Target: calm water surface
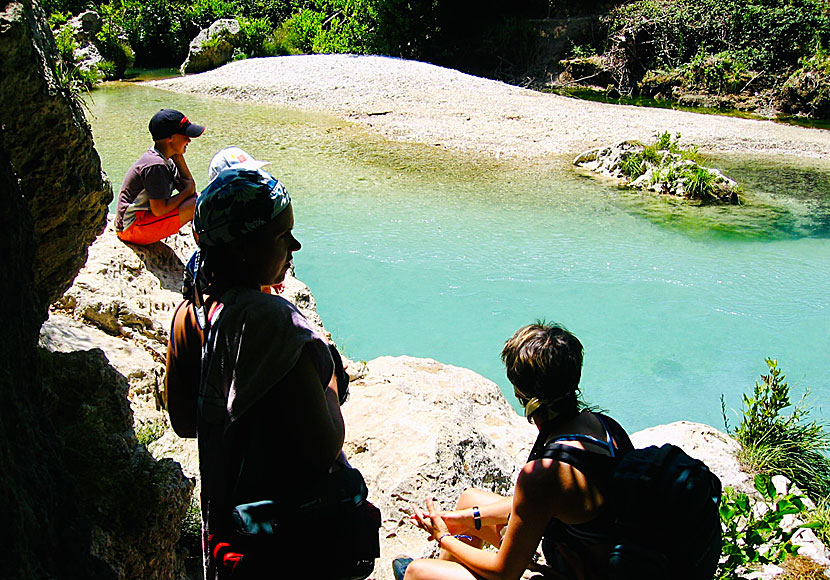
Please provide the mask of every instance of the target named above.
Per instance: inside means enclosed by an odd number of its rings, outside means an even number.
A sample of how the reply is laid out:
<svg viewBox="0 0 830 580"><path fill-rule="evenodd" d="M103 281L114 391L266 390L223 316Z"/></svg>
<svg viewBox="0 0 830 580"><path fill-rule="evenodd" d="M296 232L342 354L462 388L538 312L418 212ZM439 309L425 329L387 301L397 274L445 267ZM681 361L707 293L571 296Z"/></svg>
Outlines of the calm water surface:
<svg viewBox="0 0 830 580"><path fill-rule="evenodd" d="M777 357L797 397L809 386L813 403L820 405L830 394L830 163L757 157L720 158L711 162L744 183L748 205L737 208L696 208L603 184L574 171L565 157L522 167L468 155L451 154L434 147L390 143L331 117L181 95L130 84L115 84L93 92L91 123L103 164L116 190L126 170L150 143L146 122L161 107L175 107L209 130L190 144L187 159L200 187L206 183L208 161L219 148L234 144L271 163L270 170L286 184L295 203L296 235L305 246L295 257L296 275L311 287L328 330L352 358L368 360L378 356L408 354L471 368L511 391L499 362L500 347L516 328L539 317L563 323L584 342L586 353L582 384L588 401L608 409L630 430L686 418L722 427L720 395L730 408L740 408L740 397L766 368L764 357Z"/></svg>

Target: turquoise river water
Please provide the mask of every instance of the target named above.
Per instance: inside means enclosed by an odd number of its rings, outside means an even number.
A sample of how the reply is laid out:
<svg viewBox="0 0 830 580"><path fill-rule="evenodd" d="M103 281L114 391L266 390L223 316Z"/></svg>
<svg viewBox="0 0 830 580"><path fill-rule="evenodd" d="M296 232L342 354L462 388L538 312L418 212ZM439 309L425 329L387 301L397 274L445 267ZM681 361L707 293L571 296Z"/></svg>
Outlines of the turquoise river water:
<svg viewBox="0 0 830 580"><path fill-rule="evenodd" d="M126 170L150 142L146 122L159 107L176 107L209 130L191 143L186 157L200 187L206 183L208 162L217 150L232 143L272 163L269 169L285 183L294 198L297 236L305 247L295 255L296 275L313 289L325 325L351 358L367 360L383 355L414 355L472 369L495 381L515 404L499 360L501 346L517 327L541 317L563 323L583 341L586 353L582 384L586 400L609 410L630 430L682 419L704 422L722 428L720 395L730 409L739 409L742 395L766 369L765 357L778 358L797 399L808 387L820 419L828 415L821 406L830 394L830 163L759 156L723 157L710 162L743 183L748 203L741 207L693 207L600 183L572 169L570 156L524 165L453 153L433 147L388 142L332 117L171 93L124 82L93 91L90 114L96 145L116 192Z"/></svg>

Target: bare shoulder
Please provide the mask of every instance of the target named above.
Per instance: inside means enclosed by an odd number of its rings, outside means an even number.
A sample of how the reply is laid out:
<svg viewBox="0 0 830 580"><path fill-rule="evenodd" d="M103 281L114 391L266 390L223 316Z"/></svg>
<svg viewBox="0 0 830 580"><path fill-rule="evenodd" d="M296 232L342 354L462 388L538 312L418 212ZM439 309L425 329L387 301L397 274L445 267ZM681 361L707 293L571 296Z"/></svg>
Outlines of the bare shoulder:
<svg viewBox="0 0 830 580"><path fill-rule="evenodd" d="M567 463L546 458L526 463L517 480L516 496L520 497L530 505L544 506L550 515L568 523L580 523L594 518L602 506L603 498L599 491L585 476L581 471Z"/></svg>
<svg viewBox="0 0 830 580"><path fill-rule="evenodd" d="M553 494L563 493L571 477L570 474L571 468L568 464L552 459L545 458L527 462L519 474L517 481L517 489L528 495L540 495L549 496Z"/></svg>

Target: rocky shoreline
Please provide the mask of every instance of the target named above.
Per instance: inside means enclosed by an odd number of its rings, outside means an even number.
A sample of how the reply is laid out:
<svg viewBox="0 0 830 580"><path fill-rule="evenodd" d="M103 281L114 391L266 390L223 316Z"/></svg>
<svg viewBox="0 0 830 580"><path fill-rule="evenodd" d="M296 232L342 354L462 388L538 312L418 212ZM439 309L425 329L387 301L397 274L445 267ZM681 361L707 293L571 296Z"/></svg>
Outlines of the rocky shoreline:
<svg viewBox="0 0 830 580"><path fill-rule="evenodd" d="M194 442L173 437L157 402L170 316L178 298L183 262L194 246L186 231L142 249L117 242L105 209L113 197L80 105L56 74L57 50L41 7L29 0L14 0L0 13L0 88L5 106L0 111L0 202L3 206L0 246L6 261L0 288L4 331L0 337L0 447L3 459L0 481L9 501L0 502L0 515L7 524L0 538L5 549L0 559L2 578L60 578L70 576L127 580L162 580L202 577L198 568L188 573L182 546L177 543L196 472ZM513 412L493 383L471 372L428 360L399 357L350 364L355 379L344 411L348 425L347 453L366 475L374 500L384 512L382 552L374 579L391 578L389 560L399 552L420 555L435 547L408 522L407 503L431 494L447 506L470 484L507 491L534 435L530 426ZM706 426L676 424L667 427L673 438L691 432L689 452L706 460L726 483L738 485L747 478L735 471L734 442ZM319 326L310 290L292 278L287 293ZM476 96L506 124L523 119L523 113L498 108L484 90ZM821 133L810 133L812 145L799 149L783 138L775 146L820 158ZM531 140L517 129L512 141L505 133L506 150L527 151ZM145 445L137 437L147 425L161 425L160 437ZM406 118L383 108L359 109L366 118ZM424 122L441 126L447 101L430 117L422 110ZM394 95L395 78L388 77L384 86L371 87ZM482 149L496 155L501 150L485 144ZM311 87L308 78L294 86ZM658 441L670 436L655 432Z"/></svg>
<svg viewBox="0 0 830 580"><path fill-rule="evenodd" d="M372 579L392 580L390 560L401 553L417 556L431 554L435 546L409 522L409 502L421 503L427 495L450 507L463 489L473 485L508 494L535 438L535 430L512 410L496 384L471 371L431 360L405 357L382 357L366 362L348 361L352 377L351 396L343 408L347 429L346 452L353 464L362 470L370 489L370 498L383 512L381 556ZM198 459L195 440L175 436L156 398L163 379L166 342L173 309L180 299L179 288L184 262L195 247L188 228L162 242L142 248L121 243L114 235L111 218L103 234L89 247L89 258L70 289L54 305L41 331L41 345L54 352L100 349L129 385L127 395L136 431L149 424L160 426L160 436L147 446L157 461L175 461L198 488ZM752 479L740 469L736 458L737 442L712 427L686 421L636 432L632 438L638 447L671 442L704 461L728 485L750 493ZM286 283L286 293L325 335L311 290L291 276ZM807 529L801 535L802 553L830 565L827 552ZM177 578L189 578L181 565Z"/></svg>
<svg viewBox="0 0 830 580"><path fill-rule="evenodd" d="M241 60L201 74L149 82L153 86L173 91L329 113L353 122L390 139L415 142L456 151L474 152L505 159L539 160L559 155L572 155L605 144L632 139L646 142L661 132L681 133L683 143L697 144L702 152L778 155L825 160L830 159L830 131L796 127L772 122L660 109L589 102L521 88L421 62L375 56L333 55L299 55Z"/></svg>

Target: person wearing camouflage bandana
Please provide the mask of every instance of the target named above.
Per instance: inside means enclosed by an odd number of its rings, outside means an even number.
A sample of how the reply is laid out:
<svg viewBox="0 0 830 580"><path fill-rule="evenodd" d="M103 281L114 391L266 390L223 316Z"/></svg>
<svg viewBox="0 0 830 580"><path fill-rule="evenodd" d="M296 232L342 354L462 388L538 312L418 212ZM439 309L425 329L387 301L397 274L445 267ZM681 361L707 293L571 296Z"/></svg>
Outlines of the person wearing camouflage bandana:
<svg viewBox="0 0 830 580"><path fill-rule="evenodd" d="M274 574L274 550L261 550L233 531L232 511L237 504L287 496L325 476L337 462L346 462L342 455L345 428L340 408L334 362L326 340L315 331L297 308L282 297L261 292L260 287L282 282L300 245L293 235L294 217L290 197L282 184L265 170L233 168L224 171L199 195L193 225L199 246L195 276L195 303L176 310L168 351L168 392L184 392L169 409L172 425L179 435L198 437L202 491L203 542L206 578L263 578ZM192 353L205 343L201 368L193 368ZM315 550L324 555L324 547L316 546Z"/></svg>

